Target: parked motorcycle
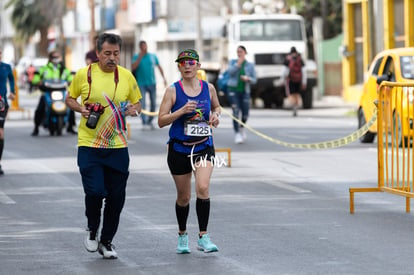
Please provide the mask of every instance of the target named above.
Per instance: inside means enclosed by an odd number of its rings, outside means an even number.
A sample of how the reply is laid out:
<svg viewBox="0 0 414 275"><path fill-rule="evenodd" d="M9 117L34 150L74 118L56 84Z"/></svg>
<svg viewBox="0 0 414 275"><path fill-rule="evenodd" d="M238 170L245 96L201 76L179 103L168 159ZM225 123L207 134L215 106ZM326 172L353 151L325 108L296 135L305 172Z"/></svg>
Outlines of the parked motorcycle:
<svg viewBox="0 0 414 275"><path fill-rule="evenodd" d="M69 119L69 109L65 103L65 100L67 92L67 81L45 81L42 86L42 91L45 97L45 115L43 120L43 124L44 128L49 130L50 135L52 136L56 134L58 136L62 135L62 131L67 124Z"/></svg>

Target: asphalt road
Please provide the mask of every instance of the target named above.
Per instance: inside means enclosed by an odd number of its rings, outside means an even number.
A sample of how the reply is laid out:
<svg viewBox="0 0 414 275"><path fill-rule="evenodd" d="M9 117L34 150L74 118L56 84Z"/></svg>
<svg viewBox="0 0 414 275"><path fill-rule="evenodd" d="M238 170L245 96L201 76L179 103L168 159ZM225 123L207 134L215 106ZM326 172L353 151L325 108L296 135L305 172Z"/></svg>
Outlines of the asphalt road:
<svg viewBox="0 0 414 275"><path fill-rule="evenodd" d="M0 274L230 274L413 274L414 262L410 260L414 245L413 233L414 223L412 213L405 213L405 199L393 195L381 193L356 194L355 214L349 214L349 187L375 187L377 174L376 145L356 142L340 148L323 150L301 150L282 147L250 133L246 144L234 145L230 117L223 116L221 125L215 132L216 147L231 147L232 167L216 167L211 182L211 213L209 227L210 236L220 249L218 253L205 254L196 250L197 223L194 196L191 203L188 227L191 255L176 255L177 228L174 209L175 189L167 168L165 146L168 130L142 131L139 120L129 120L131 129L130 144L131 164L126 203L114 243L119 256L118 260L103 260L98 253L87 253L82 244L85 234L85 225L83 193L76 163L76 136L64 134L60 137L51 137L43 130L38 138L29 137L33 125L25 112L13 112L6 124L6 148L1 162L6 174L0 178ZM288 110L252 110L249 122L255 129L270 136L290 142L303 143L319 142L345 136L357 128L356 118L349 115L353 110L347 106L320 106L312 110L300 110L298 118L293 118ZM36 101L27 97L22 103L31 111ZM220 153L222 160L228 162L227 155Z"/></svg>

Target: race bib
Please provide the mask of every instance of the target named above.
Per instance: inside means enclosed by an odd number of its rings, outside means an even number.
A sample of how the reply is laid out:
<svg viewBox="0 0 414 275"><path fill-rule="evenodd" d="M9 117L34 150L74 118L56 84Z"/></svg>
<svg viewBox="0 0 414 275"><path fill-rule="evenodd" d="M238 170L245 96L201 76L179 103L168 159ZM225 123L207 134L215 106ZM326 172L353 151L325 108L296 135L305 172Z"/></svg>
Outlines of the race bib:
<svg viewBox="0 0 414 275"><path fill-rule="evenodd" d="M198 121L192 120L194 121L186 121L184 127L184 134L188 136L199 136L197 137L204 136L211 136L211 128L207 122L208 121Z"/></svg>

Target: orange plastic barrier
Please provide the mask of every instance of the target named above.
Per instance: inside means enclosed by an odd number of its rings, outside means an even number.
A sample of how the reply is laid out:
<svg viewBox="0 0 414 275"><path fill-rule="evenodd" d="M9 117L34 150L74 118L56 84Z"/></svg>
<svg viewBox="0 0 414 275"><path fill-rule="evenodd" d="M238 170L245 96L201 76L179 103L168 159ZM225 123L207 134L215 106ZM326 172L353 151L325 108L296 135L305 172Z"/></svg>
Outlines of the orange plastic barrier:
<svg viewBox="0 0 414 275"><path fill-rule="evenodd" d="M227 153L227 157L228 161L227 166L230 167L231 167L231 148L215 148L215 152L223 152Z"/></svg>

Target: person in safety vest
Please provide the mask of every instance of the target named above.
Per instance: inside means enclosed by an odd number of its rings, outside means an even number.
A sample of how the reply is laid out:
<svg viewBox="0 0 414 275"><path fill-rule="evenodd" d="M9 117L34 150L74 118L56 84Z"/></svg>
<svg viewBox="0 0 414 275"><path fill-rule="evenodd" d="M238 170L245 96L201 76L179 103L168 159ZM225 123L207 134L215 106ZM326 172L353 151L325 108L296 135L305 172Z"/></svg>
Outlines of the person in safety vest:
<svg viewBox="0 0 414 275"><path fill-rule="evenodd" d="M63 65L61 56L58 51L50 51L48 58L48 63L40 68L38 73L35 74L32 81L32 84L38 86L39 86L41 90L45 80L64 80L68 82L69 85L73 78L70 70ZM34 120L35 127L31 135L36 137L39 133L39 127L44 119L45 113L45 97L42 93L38 105L35 111ZM76 131L72 128L75 124L75 119L74 112L70 111L69 121L67 131L69 133L76 134Z"/></svg>

